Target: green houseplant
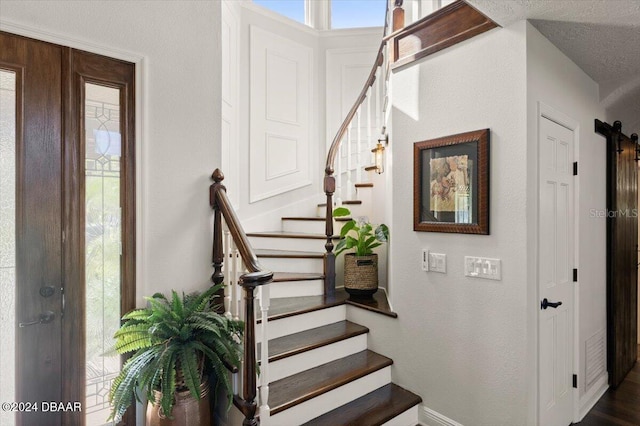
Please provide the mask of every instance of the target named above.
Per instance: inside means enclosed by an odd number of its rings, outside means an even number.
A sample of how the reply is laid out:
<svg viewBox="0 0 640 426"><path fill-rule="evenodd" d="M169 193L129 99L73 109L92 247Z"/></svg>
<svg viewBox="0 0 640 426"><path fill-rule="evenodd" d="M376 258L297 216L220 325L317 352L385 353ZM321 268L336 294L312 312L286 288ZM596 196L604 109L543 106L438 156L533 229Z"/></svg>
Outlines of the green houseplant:
<svg viewBox="0 0 640 426"><path fill-rule="evenodd" d="M356 296L370 296L376 292L378 287L378 256L372 250L389 240L389 228L383 223L374 228L372 224L364 220L351 219L342 226L340 234L341 238L336 247L336 256L347 250L353 249L354 253L345 254L344 281L345 290L350 294ZM352 215L348 208L339 207L333 210L333 217L346 217Z"/></svg>
<svg viewBox="0 0 640 426"><path fill-rule="evenodd" d="M115 334L117 352L121 354L132 354L112 384L109 397L113 408L110 419L118 421L135 399L141 401L136 389L143 391L152 407L161 413L160 417L172 419L172 412L177 399L185 396L199 400L206 394L208 399L208 374L216 375L216 387L226 391L231 403L232 391L224 361L239 367L242 349L239 343L243 329L243 323L226 317L216 312L213 303L216 292L223 287L220 283L203 292L180 296L173 290L171 300L159 293L147 298L149 307L132 311L123 317L124 323ZM209 412L208 400L206 406L202 410Z"/></svg>

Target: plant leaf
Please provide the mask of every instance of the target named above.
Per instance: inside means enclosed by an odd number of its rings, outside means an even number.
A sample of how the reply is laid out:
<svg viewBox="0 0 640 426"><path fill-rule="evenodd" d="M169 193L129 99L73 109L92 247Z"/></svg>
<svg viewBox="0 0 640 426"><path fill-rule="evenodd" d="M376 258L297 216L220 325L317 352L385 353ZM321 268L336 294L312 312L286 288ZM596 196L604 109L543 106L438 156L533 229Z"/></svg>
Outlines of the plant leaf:
<svg viewBox="0 0 640 426"><path fill-rule="evenodd" d="M341 238L344 238L348 232L356 228L356 222L353 220L351 220L347 222L342 226L340 233Z"/></svg>
<svg viewBox="0 0 640 426"><path fill-rule="evenodd" d="M333 217L343 217L351 215L351 213L348 208L342 207L338 207L333 210Z"/></svg>
<svg viewBox="0 0 640 426"><path fill-rule="evenodd" d="M384 224L382 224L377 227L375 231L376 239L381 242L387 242L389 239L389 231L388 227Z"/></svg>

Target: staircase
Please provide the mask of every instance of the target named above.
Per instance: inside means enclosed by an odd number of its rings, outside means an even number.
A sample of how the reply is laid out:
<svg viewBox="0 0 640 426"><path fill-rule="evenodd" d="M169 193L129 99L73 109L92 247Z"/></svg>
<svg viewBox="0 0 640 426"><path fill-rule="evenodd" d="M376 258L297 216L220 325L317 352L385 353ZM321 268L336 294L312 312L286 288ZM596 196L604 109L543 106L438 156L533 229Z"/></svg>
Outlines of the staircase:
<svg viewBox="0 0 640 426"><path fill-rule="evenodd" d="M418 405L421 401L420 397L391 382L391 371L393 360L367 349L368 328L348 320L347 304L388 316L390 321L396 316L389 307L384 293L381 289L372 300L352 300L342 288L337 288L334 296L324 296L323 258L325 218L320 216L327 206L318 205L318 216L298 217L282 217L282 229L276 231L247 233L249 240L261 264L267 269L274 271L270 291L270 304L268 312L268 418L260 413L261 424L282 426L295 425L393 425L412 426L418 424ZM343 202L346 207L358 209L357 216L367 216L371 206L358 199ZM356 194L372 190L373 184L356 184ZM341 223L349 218L336 221L336 229L340 229ZM258 330L257 340L262 343L263 337ZM342 273L338 263L338 276Z"/></svg>
<svg viewBox="0 0 640 426"><path fill-rule="evenodd" d="M218 423L231 425L256 426L340 425L369 426L379 425L414 426L418 424L418 408L422 398L391 382L393 360L368 348L368 328L349 320L351 309L364 309L385 316L392 322L397 316L391 309L385 292L381 290L369 299L352 299L342 287L343 256L336 257L333 250L340 237L336 235L346 219L333 217L333 209L340 204L347 207L355 218L364 216L380 223L382 213L374 193L376 172L381 173L383 169L382 155L387 139L386 134L388 58L386 41L383 37L371 72L358 98L341 125L328 151L324 179L326 203L310 206L307 217L282 217L280 229L245 233L237 219L222 183L224 177L219 170L214 171L210 194L210 203L214 210L213 283L225 282L225 314L245 320L243 374L234 371L234 405L239 409ZM372 134L382 135L375 148L371 150ZM388 6L384 35L391 18ZM256 292L259 300L258 308L254 303ZM373 152L375 165L370 167ZM222 217L227 226L223 230ZM396 13L401 2L396 2Z"/></svg>

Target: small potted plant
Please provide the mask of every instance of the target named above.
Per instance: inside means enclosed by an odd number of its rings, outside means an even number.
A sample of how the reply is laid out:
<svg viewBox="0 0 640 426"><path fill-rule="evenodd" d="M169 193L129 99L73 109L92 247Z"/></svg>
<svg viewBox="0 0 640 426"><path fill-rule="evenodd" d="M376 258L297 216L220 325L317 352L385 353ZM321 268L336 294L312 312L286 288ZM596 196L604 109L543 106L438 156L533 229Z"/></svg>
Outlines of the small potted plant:
<svg viewBox="0 0 640 426"><path fill-rule="evenodd" d="M345 254L344 269L344 289L353 296L371 296L378 290L378 255L372 250L389 240L389 231L387 225L381 224L374 229L372 224L362 219L358 221L351 219L343 225L340 234L341 238L336 247L336 256L346 250L354 249L354 252ZM339 207L333 211L333 217L344 217L352 215L348 208Z"/></svg>
<svg viewBox="0 0 640 426"><path fill-rule="evenodd" d="M213 302L216 292L222 288L222 284L211 287L205 292L180 296L173 290L171 300L159 293L147 298L149 307L132 311L123 317L124 323L115 334L117 352L121 354L132 354L125 363L120 373L113 381L109 396L112 407L110 419L118 422L134 400L141 401L136 389L144 393L148 401L146 426L195 424L210 425L209 375L215 376L216 388L226 392L231 403L232 391L224 362L239 367L242 349L239 343L243 329L243 323L226 317L216 312Z"/></svg>

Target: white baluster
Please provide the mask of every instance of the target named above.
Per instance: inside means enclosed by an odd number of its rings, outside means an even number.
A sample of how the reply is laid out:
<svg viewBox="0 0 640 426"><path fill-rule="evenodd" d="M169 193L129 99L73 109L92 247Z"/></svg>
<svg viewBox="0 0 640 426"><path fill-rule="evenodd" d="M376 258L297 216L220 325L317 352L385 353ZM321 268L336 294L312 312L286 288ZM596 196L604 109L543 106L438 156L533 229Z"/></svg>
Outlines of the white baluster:
<svg viewBox="0 0 640 426"><path fill-rule="evenodd" d="M352 139L351 135L352 131L353 120L349 122L347 133L347 165L346 169L347 175L347 183L346 181L347 190L346 192L348 200L353 200L353 191L352 172L351 174L352 168Z"/></svg>
<svg viewBox="0 0 640 426"><path fill-rule="evenodd" d="M378 68L376 72L375 87L375 126L378 130L378 134L381 130L381 98L380 100L381 94L381 76L382 78L381 68Z"/></svg>
<svg viewBox="0 0 640 426"><path fill-rule="evenodd" d="M368 90L367 97L367 142L364 147L367 147L373 143L372 140L371 116L371 98L373 95L373 87L370 86ZM370 149L367 149L367 152L365 156L365 160L369 163L367 165L371 164L370 159Z"/></svg>
<svg viewBox="0 0 640 426"><path fill-rule="evenodd" d="M357 114L357 145L356 143L357 149L357 158L356 179L357 183L362 183L362 172L363 162L362 153L363 149L362 148L361 125L361 114L362 104L358 107Z"/></svg>
<svg viewBox="0 0 640 426"><path fill-rule="evenodd" d="M232 316L231 310L233 305L233 292L234 284L231 276L230 275L230 264L232 261L231 251L230 232L225 224L223 245L224 243L224 262L223 266L224 276L224 283L225 287L224 290L225 298L224 302L225 308L225 316L230 319Z"/></svg>
<svg viewBox="0 0 640 426"><path fill-rule="evenodd" d="M336 172L336 187L334 199L335 204L339 206L342 202L342 176L343 170L342 168L343 162L342 158L345 150L344 145L344 140L341 140L339 147Z"/></svg>
<svg viewBox="0 0 640 426"><path fill-rule="evenodd" d="M269 372L268 349L268 312L270 305L270 284L260 286L259 295L261 314L261 329L262 335L260 347L260 375L259 379L260 387L260 421L261 425L266 426L269 424L270 408L268 404L269 392Z"/></svg>
<svg viewBox="0 0 640 426"><path fill-rule="evenodd" d="M234 319L238 320L238 319L242 318L241 313L241 294L242 289L239 285L239 273L238 266L239 252L234 242L232 245L232 255L231 259L232 265L233 289L233 295L232 299L233 303L233 307L232 311Z"/></svg>

